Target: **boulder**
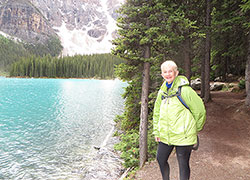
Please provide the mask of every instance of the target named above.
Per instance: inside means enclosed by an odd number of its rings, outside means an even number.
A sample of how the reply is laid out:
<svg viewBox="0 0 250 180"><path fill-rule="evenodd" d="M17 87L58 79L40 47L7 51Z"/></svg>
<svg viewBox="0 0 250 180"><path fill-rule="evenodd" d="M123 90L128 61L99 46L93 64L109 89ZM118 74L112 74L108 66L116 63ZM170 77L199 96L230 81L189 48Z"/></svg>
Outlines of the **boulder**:
<svg viewBox="0 0 250 180"><path fill-rule="evenodd" d="M215 83L211 83L210 86L210 90L213 91L217 91L222 90L225 84L226 83L217 82L213 82Z"/></svg>
<svg viewBox="0 0 250 180"><path fill-rule="evenodd" d="M222 81L223 77L222 79L222 76L218 76L220 77L217 77L213 80L216 82Z"/></svg>
<svg viewBox="0 0 250 180"><path fill-rule="evenodd" d="M201 88L201 80L202 79L198 78L194 80L191 80L191 87L195 90L200 90Z"/></svg>

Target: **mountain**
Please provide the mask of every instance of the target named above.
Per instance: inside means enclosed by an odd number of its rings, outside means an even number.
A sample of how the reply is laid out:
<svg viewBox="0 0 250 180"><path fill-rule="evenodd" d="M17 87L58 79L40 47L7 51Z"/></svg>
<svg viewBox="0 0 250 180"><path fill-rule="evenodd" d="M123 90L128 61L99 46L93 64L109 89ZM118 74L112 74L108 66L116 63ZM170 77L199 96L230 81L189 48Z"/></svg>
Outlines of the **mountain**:
<svg viewBox="0 0 250 180"><path fill-rule="evenodd" d="M52 36L59 36L60 39L63 46L63 55L85 54L104 53L109 53L112 46L110 41L115 38L116 24L116 19L119 15L115 11L120 7L124 0L28 0L0 0L0 31L12 36L20 38L24 41L33 43L40 42L44 43L49 38Z"/></svg>
<svg viewBox="0 0 250 180"><path fill-rule="evenodd" d="M6 34L16 37L29 43L44 43L50 38L53 36L57 36L55 32L52 27L46 19L36 7L28 1L24 0L1 0L0 3L1 4L0 9L0 30Z"/></svg>

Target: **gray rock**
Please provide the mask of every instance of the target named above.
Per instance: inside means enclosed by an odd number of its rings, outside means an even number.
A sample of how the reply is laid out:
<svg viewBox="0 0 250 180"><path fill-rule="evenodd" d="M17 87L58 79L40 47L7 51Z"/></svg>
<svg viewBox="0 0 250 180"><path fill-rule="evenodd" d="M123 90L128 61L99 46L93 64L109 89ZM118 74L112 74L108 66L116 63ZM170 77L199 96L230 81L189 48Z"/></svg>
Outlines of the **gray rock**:
<svg viewBox="0 0 250 180"><path fill-rule="evenodd" d="M210 90L213 91L217 91L222 90L225 84L226 83L215 82L213 83L211 83L210 86Z"/></svg>
<svg viewBox="0 0 250 180"><path fill-rule="evenodd" d="M23 0L15 1L17 0L10 0L5 3L3 3L0 7L0 30L11 36L17 37L26 42L31 43L45 43L52 36L57 36L51 25L48 22L39 10L32 4L27 1Z"/></svg>
<svg viewBox="0 0 250 180"><path fill-rule="evenodd" d="M195 90L200 90L201 88L201 82L200 78L198 78L194 80L191 80L191 87Z"/></svg>
<svg viewBox="0 0 250 180"><path fill-rule="evenodd" d="M222 77L220 76L221 77L217 77L213 80L216 82L222 81Z"/></svg>
<svg viewBox="0 0 250 180"><path fill-rule="evenodd" d="M99 37L104 35L105 33L105 31L104 30L92 29L87 32L89 36L96 38L100 38Z"/></svg>

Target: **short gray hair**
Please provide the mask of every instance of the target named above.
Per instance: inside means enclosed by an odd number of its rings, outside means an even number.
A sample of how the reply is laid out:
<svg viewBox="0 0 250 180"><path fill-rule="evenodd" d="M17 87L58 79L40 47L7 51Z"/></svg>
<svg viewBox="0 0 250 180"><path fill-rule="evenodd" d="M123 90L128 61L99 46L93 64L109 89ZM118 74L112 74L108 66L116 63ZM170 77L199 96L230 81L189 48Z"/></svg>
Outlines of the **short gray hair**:
<svg viewBox="0 0 250 180"><path fill-rule="evenodd" d="M166 67L171 66L176 73L178 70L178 68L175 62L171 60L168 60L164 62L161 64L161 69L162 71L164 67Z"/></svg>

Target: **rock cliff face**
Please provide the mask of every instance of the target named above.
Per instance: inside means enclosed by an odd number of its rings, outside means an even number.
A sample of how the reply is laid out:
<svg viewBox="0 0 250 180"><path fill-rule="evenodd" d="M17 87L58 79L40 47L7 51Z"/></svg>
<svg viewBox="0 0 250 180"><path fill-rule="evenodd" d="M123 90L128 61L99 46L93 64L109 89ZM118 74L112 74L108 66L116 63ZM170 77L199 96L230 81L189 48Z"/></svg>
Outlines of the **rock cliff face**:
<svg viewBox="0 0 250 180"><path fill-rule="evenodd" d="M0 14L0 30L7 34L18 38L30 43L44 43L49 37L53 35L56 36L55 32L47 21L37 8L27 1L23 0L11 0L5 1L7 0L1 1Z"/></svg>
<svg viewBox="0 0 250 180"><path fill-rule="evenodd" d="M121 5L124 0L28 0L0 0L0 30L10 35L18 37L24 40L28 40L30 42L39 41L43 42L50 36L56 33L60 38L64 48L63 53L65 55L102 53L110 52L112 46L110 41L115 37L116 24L117 13L115 12Z"/></svg>

